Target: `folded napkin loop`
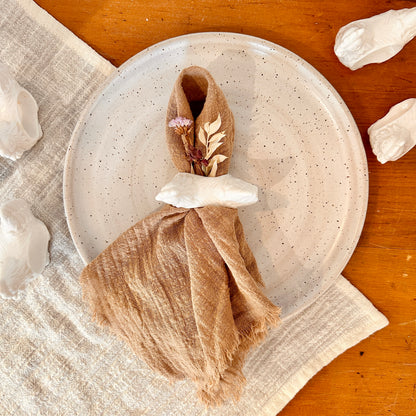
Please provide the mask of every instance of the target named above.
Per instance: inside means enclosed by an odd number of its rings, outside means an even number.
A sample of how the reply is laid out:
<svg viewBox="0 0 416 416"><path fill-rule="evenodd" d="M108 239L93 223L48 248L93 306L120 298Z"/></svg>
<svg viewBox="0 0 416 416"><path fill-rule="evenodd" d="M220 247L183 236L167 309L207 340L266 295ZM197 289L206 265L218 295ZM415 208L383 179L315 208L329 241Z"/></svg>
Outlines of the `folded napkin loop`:
<svg viewBox="0 0 416 416"><path fill-rule="evenodd" d="M164 202L179 208L185 208L189 209L212 205L232 208L236 208L253 204L258 201L258 190L256 186L227 174L217 177L210 177L197 175L186 173L178 173L171 181L164 186L155 198L158 201Z"/></svg>

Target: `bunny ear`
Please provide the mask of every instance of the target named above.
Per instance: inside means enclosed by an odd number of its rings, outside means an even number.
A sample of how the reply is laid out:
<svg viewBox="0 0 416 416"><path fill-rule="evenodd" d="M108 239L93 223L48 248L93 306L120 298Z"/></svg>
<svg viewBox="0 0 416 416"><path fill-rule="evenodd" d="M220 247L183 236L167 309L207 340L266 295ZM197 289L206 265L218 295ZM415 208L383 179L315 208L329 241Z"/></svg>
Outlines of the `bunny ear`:
<svg viewBox="0 0 416 416"><path fill-rule="evenodd" d="M167 146L170 153L173 164L179 172L191 173L191 163L186 157L184 145L181 135L176 133L175 128L169 127L169 123L173 120L179 117L193 121L192 122L189 135L193 143L195 133L194 118L188 101L182 86L183 75L185 74L183 70L175 82L169 101L166 116L166 127L165 127Z"/></svg>
<svg viewBox="0 0 416 416"><path fill-rule="evenodd" d="M183 70L176 81L169 101L167 115L167 123L179 116L192 120L194 123L190 132L191 144L207 158L213 157L220 147L222 155L227 156L222 163L217 160L216 176L227 174L229 167L229 159L232 153L234 138L234 119L223 93L211 75L206 69L194 65ZM191 172L191 164L184 151L184 145L179 134L175 133L175 129L166 126L167 144L174 164L179 172ZM190 107L194 100L202 101L204 106L195 120ZM199 168L194 170L199 174L203 174Z"/></svg>

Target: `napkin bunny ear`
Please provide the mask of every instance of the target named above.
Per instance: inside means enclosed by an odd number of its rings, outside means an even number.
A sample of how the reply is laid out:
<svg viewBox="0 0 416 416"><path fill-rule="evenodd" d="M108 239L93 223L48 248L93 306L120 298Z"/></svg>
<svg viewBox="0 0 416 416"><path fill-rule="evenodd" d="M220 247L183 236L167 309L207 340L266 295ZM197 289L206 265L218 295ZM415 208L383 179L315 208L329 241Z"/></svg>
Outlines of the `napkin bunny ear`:
<svg viewBox="0 0 416 416"><path fill-rule="evenodd" d="M208 123L212 125L219 119L220 123L216 132L224 135L221 139L222 143L210 156L222 155L221 162L217 163L216 176L220 176L228 173L234 140L234 118L223 93L211 75L206 69L196 66L192 66L182 70L175 83L168 105L166 121L166 131L167 143L173 163L179 172L191 172L191 163L185 156L186 150L181 138L169 124L170 121L178 117L183 117L192 121L192 126L189 133L193 145L202 152L202 156L207 156L207 143L202 143L199 139L203 133L208 140Z"/></svg>

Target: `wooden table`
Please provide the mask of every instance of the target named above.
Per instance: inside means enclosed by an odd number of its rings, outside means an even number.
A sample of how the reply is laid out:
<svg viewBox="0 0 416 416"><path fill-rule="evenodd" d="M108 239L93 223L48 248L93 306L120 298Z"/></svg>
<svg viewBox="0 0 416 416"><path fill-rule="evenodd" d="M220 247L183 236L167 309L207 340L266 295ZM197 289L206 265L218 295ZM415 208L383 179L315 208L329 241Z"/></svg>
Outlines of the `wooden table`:
<svg viewBox="0 0 416 416"><path fill-rule="evenodd" d="M254 35L282 45L304 58L322 73L339 92L349 107L359 127L368 157L370 184L369 206L363 234L352 258L343 274L373 302L376 307L388 317L390 325L343 354L316 375L281 412L281 416L324 415L388 415L407 416L416 415L416 148L399 160L382 165L376 159L369 146L367 128L386 113L391 106L405 99L416 96L416 40L407 45L400 53L386 63L368 66L353 72L341 65L333 52L334 39L340 27L351 21L371 16L393 8L414 7L415 1L384 1L350 0L327 2L316 0L246 0L159 1L109 0L75 0L69 1L37 0L38 4L115 65L119 65L136 53L157 42L186 33L205 31L228 31Z"/></svg>

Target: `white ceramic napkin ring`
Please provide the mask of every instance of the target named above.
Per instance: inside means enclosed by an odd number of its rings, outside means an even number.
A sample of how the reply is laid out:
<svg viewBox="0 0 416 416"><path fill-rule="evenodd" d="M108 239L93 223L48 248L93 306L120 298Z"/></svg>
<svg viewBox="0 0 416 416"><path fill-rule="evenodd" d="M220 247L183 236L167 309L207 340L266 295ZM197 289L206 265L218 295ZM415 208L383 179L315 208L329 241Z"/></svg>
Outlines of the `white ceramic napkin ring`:
<svg viewBox="0 0 416 416"><path fill-rule="evenodd" d="M209 177L187 173L178 173L169 183L164 186L156 197L156 200L175 206L189 209L212 205L234 208L250 205L258 201L258 190L256 186L227 174L216 177Z"/></svg>

